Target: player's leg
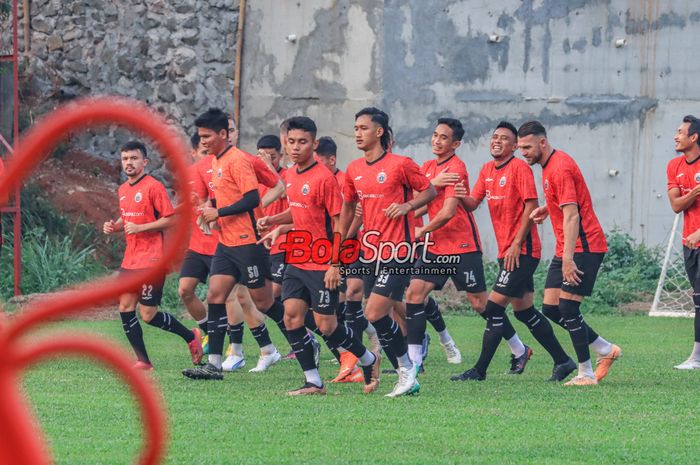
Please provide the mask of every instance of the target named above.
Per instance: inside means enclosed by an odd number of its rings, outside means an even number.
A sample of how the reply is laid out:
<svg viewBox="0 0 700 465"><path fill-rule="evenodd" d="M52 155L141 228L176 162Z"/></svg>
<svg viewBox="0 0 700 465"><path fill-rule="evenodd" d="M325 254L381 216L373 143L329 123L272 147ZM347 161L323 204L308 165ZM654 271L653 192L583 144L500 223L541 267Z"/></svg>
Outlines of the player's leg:
<svg viewBox="0 0 700 465"><path fill-rule="evenodd" d="M261 372L265 371L280 360L281 356L272 341L265 323L265 316L261 312L257 310L248 290L245 286L237 286L234 292L242 309L244 319L257 343L260 348L261 354L255 367L248 371L253 372Z"/></svg>
<svg viewBox="0 0 700 465"><path fill-rule="evenodd" d="M122 294L119 299L119 312L124 332L137 358L137 363L133 366L140 369L149 370L153 368L146 349L141 326L136 313L136 306L138 302L138 294Z"/></svg>
<svg viewBox="0 0 700 465"><path fill-rule="evenodd" d="M344 301L338 303L337 317L337 321L348 329L353 335L361 340L363 332L363 326L365 330L368 325L362 306L363 290L362 279L355 277L347 279L346 275L345 284ZM340 364L337 376L330 382L349 382L355 371L358 360L356 356L351 352L339 347L339 360ZM341 319L344 323L340 323Z"/></svg>
<svg viewBox="0 0 700 465"><path fill-rule="evenodd" d="M700 249L691 249L683 247L685 266L689 281L693 288L693 300L695 308L694 323L694 340L693 349L687 360L680 364L673 367L680 370L695 370L700 369Z"/></svg>
<svg viewBox="0 0 700 465"><path fill-rule="evenodd" d="M286 329L284 325L284 310L281 298L282 292L282 284L284 273L286 266L284 259L285 253L277 253L269 256L271 277L272 281L272 291L275 302L275 307L266 315L275 322L281 333L285 336L285 341L287 338L286 333Z"/></svg>
<svg viewBox="0 0 700 465"><path fill-rule="evenodd" d="M408 350L409 356L415 365L421 366L423 362L423 343L426 330L427 320L426 316L425 303L430 292L435 288L435 284L425 280L421 276L416 276L411 280L406 293L406 323ZM419 261L416 266L420 265Z"/></svg>
<svg viewBox="0 0 700 465"><path fill-rule="evenodd" d="M222 367L223 371L234 371L245 366L245 360L243 348L244 321L243 310L238 300L236 290L241 287L240 284L236 284L233 289L229 294L226 300L227 328L226 330L229 340L229 346L226 352L226 358L222 363Z"/></svg>
<svg viewBox="0 0 700 465"><path fill-rule="evenodd" d="M462 358L461 353L455 343L448 330L437 301L432 296L428 296L425 302L425 310L427 320L438 334L440 341L440 343L446 355L448 363L455 364L461 363Z"/></svg>
<svg viewBox="0 0 700 465"><path fill-rule="evenodd" d="M207 322L206 309L203 303L198 297L195 292L197 286L200 282L206 284L210 269L212 257L196 253L192 251L188 251L182 263L178 288L178 293L184 305L188 312L195 320L203 333L206 334L207 328Z"/></svg>

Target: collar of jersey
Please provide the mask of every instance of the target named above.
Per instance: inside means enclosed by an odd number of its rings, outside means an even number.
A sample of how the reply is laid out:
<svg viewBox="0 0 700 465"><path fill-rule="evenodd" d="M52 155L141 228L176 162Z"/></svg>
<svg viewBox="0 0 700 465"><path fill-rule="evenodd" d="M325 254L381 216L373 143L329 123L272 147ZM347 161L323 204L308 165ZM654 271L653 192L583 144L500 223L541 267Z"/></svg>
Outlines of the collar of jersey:
<svg viewBox="0 0 700 465"><path fill-rule="evenodd" d="M133 183L129 182L130 187L131 186L135 186L137 184L147 176L149 175L146 173L145 172L142 176Z"/></svg>
<svg viewBox="0 0 700 465"><path fill-rule="evenodd" d="M448 162L454 157L457 155L454 152L452 155L445 160L441 162L436 162L437 166L443 165L444 164Z"/></svg>
<svg viewBox="0 0 700 465"><path fill-rule="evenodd" d="M550 156L545 164L543 165L542 166L543 169L548 165L551 160L553 156L556 152L556 149L553 149L550 155Z"/></svg>
<svg viewBox="0 0 700 465"><path fill-rule="evenodd" d="M688 162L687 159L686 161L684 156L684 160L687 165L691 165L695 164L699 159L700 161L700 156L699 154L697 158L691 162Z"/></svg>
<svg viewBox="0 0 700 465"><path fill-rule="evenodd" d="M376 163L383 159L387 154L388 153L385 149L384 152L375 160L371 162L365 161L368 166L371 166Z"/></svg>
<svg viewBox="0 0 700 465"><path fill-rule="evenodd" d="M301 174L308 171L319 163L317 161L316 162L315 160L313 163L304 169L300 171L298 167L296 169L297 174Z"/></svg>
<svg viewBox="0 0 700 465"><path fill-rule="evenodd" d="M228 145L225 149L218 154L216 156L217 159L221 158L225 153L233 147L232 145Z"/></svg>
<svg viewBox="0 0 700 465"><path fill-rule="evenodd" d="M513 154L510 159L501 165L500 166L496 166L494 161L494 168L497 170L499 170L506 167L515 157ZM550 157L551 159L551 156ZM549 160L548 161L549 163Z"/></svg>

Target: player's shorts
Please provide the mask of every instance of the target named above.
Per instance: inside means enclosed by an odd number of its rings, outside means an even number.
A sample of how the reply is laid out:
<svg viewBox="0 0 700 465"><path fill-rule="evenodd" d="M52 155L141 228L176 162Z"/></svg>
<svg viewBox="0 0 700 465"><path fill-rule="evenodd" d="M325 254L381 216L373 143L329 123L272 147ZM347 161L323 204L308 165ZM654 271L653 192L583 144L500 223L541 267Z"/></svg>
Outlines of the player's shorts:
<svg viewBox="0 0 700 465"><path fill-rule="evenodd" d="M285 256L285 252L280 252L275 254L270 255L271 273L273 282L281 285L283 280L285 268L287 266L284 260Z"/></svg>
<svg viewBox="0 0 700 465"><path fill-rule="evenodd" d="M380 266L378 274L375 274L375 263L365 264L365 267L370 270L370 274L363 275L363 287L365 299L373 293L389 298L395 301L402 301L406 289L409 283L411 275L410 270L413 266L412 262L400 263L392 261Z"/></svg>
<svg viewBox="0 0 700 465"><path fill-rule="evenodd" d="M309 270L303 270L293 265L288 265L285 270L284 277L282 283L282 300L293 298L304 300L307 304L314 312L325 315L335 315L339 300L339 290L328 290L324 283L325 271Z"/></svg>
<svg viewBox="0 0 700 465"><path fill-rule="evenodd" d="M359 258L356 261L343 265L342 273L346 279L361 279L372 272L370 268ZM362 254L359 256L362 257Z"/></svg>
<svg viewBox="0 0 700 465"><path fill-rule="evenodd" d="M218 243L212 262L210 275L224 275L233 276L237 282L251 289L257 289L265 286L265 280L272 280L270 269L269 253L263 245L252 244L231 247Z"/></svg>
<svg viewBox="0 0 700 465"><path fill-rule="evenodd" d="M206 283L211 268L212 256L198 253L188 249L183 261L180 272L180 278L197 278L202 283Z"/></svg>
<svg viewBox="0 0 700 465"><path fill-rule="evenodd" d="M545 283L545 289L552 288L559 288L563 291L580 296L591 296L598 272L606 253L583 253L574 253L574 261L578 269L585 274L580 275L581 283L576 285L563 281L562 270L562 257L556 257L553 258L549 268Z"/></svg>
<svg viewBox="0 0 700 465"><path fill-rule="evenodd" d="M700 293L700 249L691 249L684 246L683 249L684 262L689 281L692 286L695 293Z"/></svg>
<svg viewBox="0 0 700 465"><path fill-rule="evenodd" d="M508 297L517 298L522 298L525 294L534 292L534 275L540 260L528 255L520 255L519 260L519 267L509 272L504 269L504 259L498 259L499 269L496 282L493 287L493 291Z"/></svg>
<svg viewBox="0 0 700 465"><path fill-rule="evenodd" d="M138 302L145 306L157 307L161 302L163 291L165 276L161 277L151 281L144 281L139 284L140 290L136 292L139 297ZM133 273L146 271L142 269L128 269L120 268L119 273L120 276L125 276Z"/></svg>
<svg viewBox="0 0 700 465"><path fill-rule="evenodd" d="M455 255L448 255L453 258L454 263L446 263L445 255L440 255L442 263L438 263L436 254L427 252L426 255L427 262L423 260L422 254L415 264L416 271L422 270L422 272L411 277L411 279L418 279L435 284L435 290L441 290L449 278L452 279L455 286L459 291L465 291L469 293L478 293L486 291L486 284L483 265L482 252L472 252Z"/></svg>

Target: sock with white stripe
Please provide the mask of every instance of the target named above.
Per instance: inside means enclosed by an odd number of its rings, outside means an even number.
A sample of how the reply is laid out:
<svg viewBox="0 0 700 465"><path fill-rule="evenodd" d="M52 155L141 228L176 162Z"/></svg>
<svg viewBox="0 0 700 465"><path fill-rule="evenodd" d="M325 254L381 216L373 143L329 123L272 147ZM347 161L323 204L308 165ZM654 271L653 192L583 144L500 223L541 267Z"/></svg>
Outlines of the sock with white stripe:
<svg viewBox="0 0 700 465"><path fill-rule="evenodd" d="M486 327L482 339L482 349L479 358L476 363L474 368L482 375L486 375L488 367L494 355L503 336L503 321L505 317L505 308L489 300L483 313L487 321Z"/></svg>
<svg viewBox="0 0 700 465"><path fill-rule="evenodd" d="M590 353L587 326L580 312L580 302L572 300L560 298L559 305L559 310L564 320L564 323L569 333L573 345L576 352L579 364L583 363L590 360Z"/></svg>
<svg viewBox="0 0 700 465"><path fill-rule="evenodd" d="M188 343L194 340L194 333L183 325L177 318L170 314L165 312L156 312L152 319L146 323L150 325L180 336Z"/></svg>
<svg viewBox="0 0 700 465"><path fill-rule="evenodd" d="M534 337L551 356L555 364L565 363L569 358L554 334L552 327L548 320L532 306L524 310L514 312L517 319L526 325Z"/></svg>
<svg viewBox="0 0 700 465"><path fill-rule="evenodd" d="M226 333L227 324L226 305L223 303L220 304L210 303L208 305L208 325L209 347L209 359L210 363L217 360L211 356L214 355L218 355L219 366L220 368L220 362L223 351L224 341Z"/></svg>
<svg viewBox="0 0 700 465"><path fill-rule="evenodd" d="M142 329L135 311L131 311L129 312L120 312L120 316L122 321L122 325L126 336L130 344L136 355L138 360L151 364L146 350Z"/></svg>

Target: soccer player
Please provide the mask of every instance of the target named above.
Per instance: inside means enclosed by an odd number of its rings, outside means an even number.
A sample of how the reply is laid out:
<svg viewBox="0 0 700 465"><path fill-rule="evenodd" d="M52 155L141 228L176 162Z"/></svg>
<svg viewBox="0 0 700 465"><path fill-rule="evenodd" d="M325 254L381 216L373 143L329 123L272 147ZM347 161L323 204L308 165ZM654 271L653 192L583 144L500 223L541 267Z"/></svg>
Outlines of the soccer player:
<svg viewBox="0 0 700 465"><path fill-rule="evenodd" d="M481 354L475 366L461 374L453 377L452 380L485 380L486 370L499 344L504 326L499 324L504 317L507 306L512 305L516 318L525 324L538 342L544 347L553 358L554 364L551 380L561 381L576 369L576 364L569 357L559 343L549 322L533 305L534 285L533 277L541 256L541 245L536 226L530 220L530 214L538 206L537 193L532 171L524 161L513 157L517 144L517 130L510 122L500 122L491 136L490 149L493 160L483 166L470 195L464 198L466 210L473 211L486 198L498 246L499 271L496 282L489 296L484 314L488 318L487 327L484 333ZM518 373L519 366L515 362L510 373Z"/></svg>
<svg viewBox="0 0 700 465"><path fill-rule="evenodd" d="M282 297L285 308L285 320L291 344L305 376L306 382L301 388L290 391L289 395L325 394L326 391L313 358L313 350L305 325L305 318L308 308L312 310L316 324L330 343L354 354L362 367L365 382L364 393L371 393L377 389L379 382L380 355L367 350L356 336L343 325L338 324L336 313L338 302L338 286L340 282L340 262L310 259L303 263L289 263L285 271ZM265 218L268 225L291 224L296 231L305 231L310 234L312 242L324 239L332 240L330 225L335 224L334 232L338 230L338 219L342 205L340 189L333 173L314 159L315 138L317 129L314 121L306 117L297 117L289 119L287 135L290 159L297 165L286 173L289 209L281 214ZM276 229L272 237L280 230Z"/></svg>
<svg viewBox="0 0 700 465"><path fill-rule="evenodd" d="M669 161L667 168L668 196L674 213L683 212L683 250L685 266L690 283L693 288L693 300L695 307L694 334L694 343L692 352L688 359L674 368L681 370L693 370L700 369L700 250L698 246L700 242L700 202L698 198L700 194L700 146L700 120L691 115L684 117L674 137L675 149L681 155Z"/></svg>
<svg viewBox="0 0 700 465"><path fill-rule="evenodd" d="M120 153L122 168L128 180L118 188L121 215L117 221L108 221L103 224L103 233L108 234L123 231L126 236L126 248L119 273L123 275L151 267L162 258L163 248L163 231L173 224L174 210L163 184L144 172L148 162L146 146L138 141L130 141L120 148ZM202 357L201 334L199 328L187 329L173 314L158 312L165 276L156 280L142 283L140 292L123 294L119 300L119 311L125 333L138 359L133 367L143 370L152 370L153 366L148 356L143 338L143 333L136 314L136 306L138 302L141 318L148 324L180 336L187 343L193 364L198 364Z"/></svg>
<svg viewBox="0 0 700 465"><path fill-rule="evenodd" d="M366 238L377 245L394 246L395 253L385 246L381 257L372 257L372 249L362 250L366 259L387 260L386 266L380 267L377 274L365 282L365 292L371 289L365 310L366 317L375 327L384 348L392 351L397 360L399 378L394 388L387 396L392 397L416 393L420 388L416 376L416 371L407 352L407 347L398 325L389 315L395 302L402 300L410 275L401 273L412 266L410 262L415 232L413 211L425 205L436 196L436 192L416 163L409 158L387 152L389 117L383 111L370 107L362 110L356 114L354 129L356 145L364 153L364 157L352 161L347 168L343 195L344 199L340 222L340 231L346 233L353 219L357 202L361 202ZM419 192L414 199L413 191Z"/></svg>
<svg viewBox="0 0 700 465"><path fill-rule="evenodd" d="M538 164L542 166L543 187L546 205L534 209L529 218L540 225L549 215L556 240L556 250L546 278L543 302L543 313L568 331L578 358L578 374L564 385L570 386L595 385L606 376L610 367L622 354L620 347L603 339L585 322L580 310L580 305L585 296L591 295L599 268L607 250L606 238L593 209L591 197L581 172L574 160L563 151L553 149L548 140L545 128L537 121L529 121L518 129L518 146L529 165ZM594 374L590 358L589 344L598 356L597 368Z"/></svg>
<svg viewBox="0 0 700 465"><path fill-rule="evenodd" d="M255 243L260 238L256 226L256 217L262 216L257 178L251 162L246 154L230 144L228 138L228 118L220 109L210 109L195 120L202 145L211 153L216 154L212 164L213 172L212 182L217 207L203 207L202 216L206 222L217 221L220 228L219 241L212 263L209 288L207 293L209 349L207 366L183 370L183 375L192 379L223 380L222 365L223 344L227 325L226 300L237 282L247 287L256 307L265 314L276 315L284 311L282 306L273 300L268 253L264 247Z"/></svg>

